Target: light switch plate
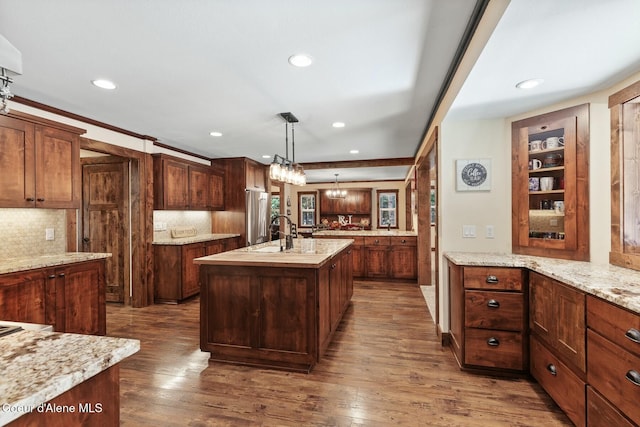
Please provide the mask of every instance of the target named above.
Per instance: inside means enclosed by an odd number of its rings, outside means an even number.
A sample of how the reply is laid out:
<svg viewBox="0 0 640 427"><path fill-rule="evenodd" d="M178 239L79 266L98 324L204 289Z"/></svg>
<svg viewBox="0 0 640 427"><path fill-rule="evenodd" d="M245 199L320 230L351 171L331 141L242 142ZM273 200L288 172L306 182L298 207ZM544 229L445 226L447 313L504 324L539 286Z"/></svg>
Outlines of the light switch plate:
<svg viewBox="0 0 640 427"><path fill-rule="evenodd" d="M475 238L476 236L476 226L474 225L463 225L463 238Z"/></svg>
<svg viewBox="0 0 640 427"><path fill-rule="evenodd" d="M486 225L485 230L485 237L489 239L493 239L495 237L494 232L494 226L492 225Z"/></svg>
<svg viewBox="0 0 640 427"><path fill-rule="evenodd" d="M55 235L54 228L46 228L45 231L45 240L50 241L54 240L55 239Z"/></svg>

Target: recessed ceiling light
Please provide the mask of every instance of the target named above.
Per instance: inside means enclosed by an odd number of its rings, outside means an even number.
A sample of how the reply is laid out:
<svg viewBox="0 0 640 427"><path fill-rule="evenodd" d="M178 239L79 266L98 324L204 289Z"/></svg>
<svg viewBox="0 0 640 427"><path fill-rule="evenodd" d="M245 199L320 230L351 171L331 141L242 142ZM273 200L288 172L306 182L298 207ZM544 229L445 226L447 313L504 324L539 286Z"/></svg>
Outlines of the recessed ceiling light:
<svg viewBox="0 0 640 427"><path fill-rule="evenodd" d="M516 88L523 89L531 89L536 87L545 81L542 79L537 78L535 79L530 79L522 81L516 84Z"/></svg>
<svg viewBox="0 0 640 427"><path fill-rule="evenodd" d="M97 79L91 81L93 85L103 89L112 90L116 88L116 85L111 81L104 79Z"/></svg>
<svg viewBox="0 0 640 427"><path fill-rule="evenodd" d="M221 132L217 131L214 131L210 132L210 135L214 137L219 137L223 135Z"/></svg>
<svg viewBox="0 0 640 427"><path fill-rule="evenodd" d="M293 55L288 58L288 62L292 65L296 67L306 67L312 64L313 60L312 57L306 54L296 54L294 55Z"/></svg>
<svg viewBox="0 0 640 427"><path fill-rule="evenodd" d="M261 158L268 159L272 158L272 156L267 154L266 154L261 156L263 157Z"/></svg>
<svg viewBox="0 0 640 427"><path fill-rule="evenodd" d="M353 149L351 151L350 149L350 154L358 154L359 152L359 150Z"/></svg>
<svg viewBox="0 0 640 427"><path fill-rule="evenodd" d="M345 127L345 123L343 122L336 122L332 123L332 125L334 128L343 128Z"/></svg>

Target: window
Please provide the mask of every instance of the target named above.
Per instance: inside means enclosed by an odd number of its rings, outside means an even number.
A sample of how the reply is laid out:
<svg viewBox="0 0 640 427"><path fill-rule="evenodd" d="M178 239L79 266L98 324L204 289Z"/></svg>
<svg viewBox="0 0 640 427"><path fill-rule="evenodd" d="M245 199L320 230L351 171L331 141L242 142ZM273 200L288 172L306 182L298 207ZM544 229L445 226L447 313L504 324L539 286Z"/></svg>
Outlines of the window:
<svg viewBox="0 0 640 427"><path fill-rule="evenodd" d="M271 196L271 205L270 218L272 219L277 216L280 215L280 195L277 193L273 193ZM275 225L279 225L279 219L277 219L274 223Z"/></svg>
<svg viewBox="0 0 640 427"><path fill-rule="evenodd" d="M299 227L310 227L316 224L316 192L308 193L310 192L298 192L299 202Z"/></svg>
<svg viewBox="0 0 640 427"><path fill-rule="evenodd" d="M377 190L378 202L378 228L386 228L384 227L398 228L397 217L397 210L398 190Z"/></svg>

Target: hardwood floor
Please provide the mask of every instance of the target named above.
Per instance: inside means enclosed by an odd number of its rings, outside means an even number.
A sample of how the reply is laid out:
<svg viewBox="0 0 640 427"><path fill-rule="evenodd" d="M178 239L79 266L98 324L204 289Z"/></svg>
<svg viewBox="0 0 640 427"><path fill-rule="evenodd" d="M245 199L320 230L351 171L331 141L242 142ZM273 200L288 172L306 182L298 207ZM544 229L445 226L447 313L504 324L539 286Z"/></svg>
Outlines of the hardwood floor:
<svg viewBox="0 0 640 427"><path fill-rule="evenodd" d="M326 355L309 375L208 362L208 354L199 350L199 299L193 299L179 305L156 305L144 308L132 308L109 304L107 310L107 335L134 338L141 340L141 351L121 363L121 424L127 426L254 426L500 426L563 426L572 424L535 382L524 379L507 379L469 374L459 370L449 349L441 347L419 286L381 282L356 282L352 304L345 316Z"/></svg>

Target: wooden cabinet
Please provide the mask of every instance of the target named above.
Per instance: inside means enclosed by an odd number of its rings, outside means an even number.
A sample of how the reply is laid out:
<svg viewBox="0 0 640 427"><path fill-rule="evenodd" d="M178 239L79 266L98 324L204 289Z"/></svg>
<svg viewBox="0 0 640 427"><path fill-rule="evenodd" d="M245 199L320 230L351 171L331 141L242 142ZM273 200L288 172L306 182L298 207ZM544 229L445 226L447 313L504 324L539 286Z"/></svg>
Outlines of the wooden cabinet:
<svg viewBox="0 0 640 427"><path fill-rule="evenodd" d="M605 412L607 418L627 418L635 425L640 424L640 359L640 315L631 312L595 297L587 295L587 374L588 382L593 389L589 404L598 416ZM594 425L589 419L589 425ZM622 423L610 425L625 425Z"/></svg>
<svg viewBox="0 0 640 427"><path fill-rule="evenodd" d="M389 275L389 267L390 237L366 237L365 239L365 277L370 278L387 278Z"/></svg>
<svg viewBox="0 0 640 427"><path fill-rule="evenodd" d="M351 264L353 273L353 277L360 278L365 277L365 254L364 237L360 236L354 236L353 238L354 242L351 249L352 255L352 259Z"/></svg>
<svg viewBox="0 0 640 427"><path fill-rule="evenodd" d="M224 172L215 168L202 165L175 158L162 154L154 154L154 208L168 210L224 210Z"/></svg>
<svg viewBox="0 0 640 427"><path fill-rule="evenodd" d="M512 199L514 216L512 222L512 249L514 253L578 260L589 260L589 252L589 106L586 104L518 121L512 123Z"/></svg>
<svg viewBox="0 0 640 427"><path fill-rule="evenodd" d="M210 352L212 360L298 371L309 372L324 353L350 302L352 284L349 247L344 249L318 268L271 267L267 266L201 265L201 313L200 344L201 350Z"/></svg>
<svg viewBox="0 0 640 427"><path fill-rule="evenodd" d="M338 214L347 215L363 215L370 217L372 208L371 189L367 188L360 188L356 189L344 189L348 192L345 198L337 199L333 199L328 197L325 191L320 191L320 202L319 207L321 216L326 215Z"/></svg>
<svg viewBox="0 0 640 427"><path fill-rule="evenodd" d="M159 303L177 303L200 292L199 267L192 261L197 258L226 251L225 244L227 239L180 245L154 245L154 302Z"/></svg>
<svg viewBox="0 0 640 427"><path fill-rule="evenodd" d="M448 266L451 308L450 317L452 349L461 368L466 369L501 370L523 372L528 369L527 312L526 273L520 269L514 268L457 266L448 260Z"/></svg>
<svg viewBox="0 0 640 427"><path fill-rule="evenodd" d="M104 260L94 260L85 262L69 264L53 268L36 269L23 272L0 275L0 305L3 309L2 318L9 321L26 322L52 325L57 332L102 335L106 334L105 278Z"/></svg>
<svg viewBox="0 0 640 427"><path fill-rule="evenodd" d="M81 196L80 144L79 137L83 130L56 124L51 126L0 115L0 171L0 207L76 208L80 208Z"/></svg>
<svg viewBox="0 0 640 427"><path fill-rule="evenodd" d="M246 188L260 190L265 191L266 185L266 177L265 179L266 168L264 165L253 162L246 162Z"/></svg>

